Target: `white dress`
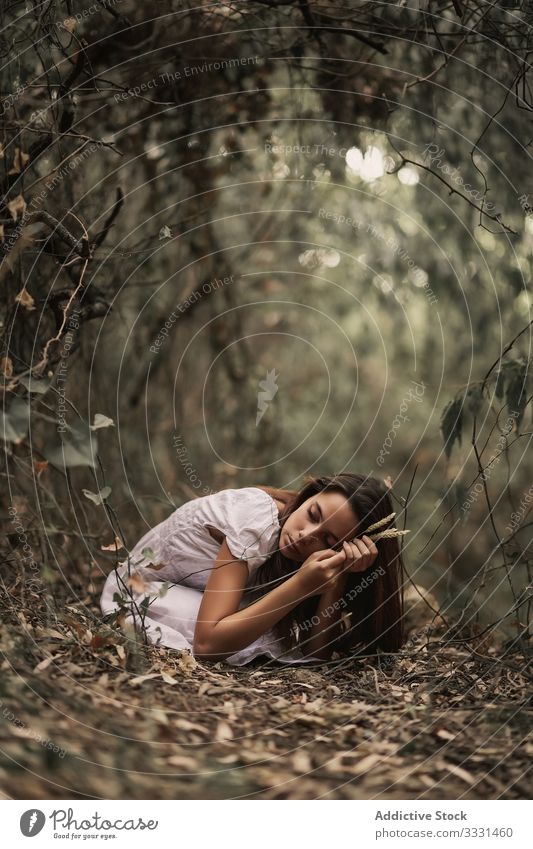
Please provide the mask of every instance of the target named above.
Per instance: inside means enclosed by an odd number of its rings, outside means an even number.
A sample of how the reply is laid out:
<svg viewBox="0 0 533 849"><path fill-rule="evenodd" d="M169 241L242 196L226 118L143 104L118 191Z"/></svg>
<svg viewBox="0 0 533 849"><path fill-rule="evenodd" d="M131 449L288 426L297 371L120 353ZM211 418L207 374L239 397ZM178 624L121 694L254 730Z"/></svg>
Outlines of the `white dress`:
<svg viewBox="0 0 533 849"><path fill-rule="evenodd" d="M176 649L193 651L193 638L198 611L209 575L221 546L209 533L208 526L217 529L224 535L233 557L247 561L249 573L245 591L257 569L278 546L280 531L278 510L275 500L266 492L256 487L243 487L236 489L227 489L186 502L163 521L145 534L130 552L130 576L135 575L131 590L137 606L149 595L144 623L148 638L154 643ZM251 644L226 658L227 663L238 666L244 665L258 655L264 655L287 664L316 662L316 657L304 657L300 649L287 651L270 628ZM123 586L128 579L128 560L122 562L107 577L101 596L101 609L105 615L117 609L116 592L126 600L131 599ZM128 614L126 621L139 621L139 615ZM248 605L245 596L238 609ZM150 563L161 568L149 568Z"/></svg>

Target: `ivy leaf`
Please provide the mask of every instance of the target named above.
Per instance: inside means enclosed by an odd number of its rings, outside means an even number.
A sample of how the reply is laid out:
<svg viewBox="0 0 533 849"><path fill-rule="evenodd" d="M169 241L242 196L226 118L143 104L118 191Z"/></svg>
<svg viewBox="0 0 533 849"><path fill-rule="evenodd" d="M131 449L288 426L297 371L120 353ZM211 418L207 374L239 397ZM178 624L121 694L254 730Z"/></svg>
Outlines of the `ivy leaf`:
<svg viewBox="0 0 533 849"><path fill-rule="evenodd" d="M468 500L469 492L461 479L457 479L454 483L454 488L456 501L459 508L459 513L461 524L465 523L470 505Z"/></svg>
<svg viewBox="0 0 533 849"><path fill-rule="evenodd" d="M91 430L95 430L112 426L116 426L113 420L102 414L96 413L94 416L93 424L90 426Z"/></svg>
<svg viewBox="0 0 533 849"><path fill-rule="evenodd" d="M164 598L167 593L170 586L170 582L164 582L161 588L158 593L158 597L160 598Z"/></svg>
<svg viewBox="0 0 533 849"><path fill-rule="evenodd" d="M45 394L50 387L52 381L45 379L39 379L29 376L21 376L19 379L20 384L30 393L39 394Z"/></svg>
<svg viewBox="0 0 533 849"><path fill-rule="evenodd" d="M454 442L457 441L460 446L462 439L462 423L463 397L449 402L446 406L441 416L440 429L443 436L446 457L449 459Z"/></svg>
<svg viewBox="0 0 533 849"><path fill-rule="evenodd" d="M28 401L16 396L13 400L7 412L0 411L0 439L17 444L21 443L29 430L29 413L30 409Z"/></svg>
<svg viewBox="0 0 533 849"><path fill-rule="evenodd" d="M470 387L467 392L466 398L469 410L472 414L475 417L481 408L483 400L483 395L482 390L480 385L475 385L477 386Z"/></svg>
<svg viewBox="0 0 533 849"><path fill-rule="evenodd" d="M518 431L523 417L527 399L527 389L528 363L515 361L509 378L506 393L506 403L510 415L516 414L516 429Z"/></svg>
<svg viewBox="0 0 533 849"><path fill-rule="evenodd" d="M499 369L497 375L496 381L495 392L496 397L500 400L503 398L505 383L505 377L503 369Z"/></svg>
<svg viewBox="0 0 533 849"><path fill-rule="evenodd" d="M107 486L101 490L97 493L93 493L93 492L87 489L82 489L83 494L96 505L101 505L104 501L111 493L111 487Z"/></svg>
<svg viewBox="0 0 533 849"><path fill-rule="evenodd" d="M90 426L85 422L79 422L74 425L64 425L69 433L68 439L63 439L62 433L60 440L46 446L43 450L43 454L48 461L58 468L62 470L68 467L85 466L96 467L97 439L91 433Z"/></svg>

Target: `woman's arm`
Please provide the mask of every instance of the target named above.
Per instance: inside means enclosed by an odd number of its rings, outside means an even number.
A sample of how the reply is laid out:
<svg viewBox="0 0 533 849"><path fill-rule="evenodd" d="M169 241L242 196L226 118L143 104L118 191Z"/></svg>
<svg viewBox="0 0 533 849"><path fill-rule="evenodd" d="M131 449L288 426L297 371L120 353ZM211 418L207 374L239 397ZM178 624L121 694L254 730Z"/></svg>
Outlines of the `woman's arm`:
<svg viewBox="0 0 533 849"><path fill-rule="evenodd" d="M241 610L237 610L241 601L248 574L246 561L234 558L225 539L206 585L198 614L194 635L193 652L210 660L221 660L247 646L278 622L303 600L314 595L325 594L330 586L337 586L341 576L346 570L346 552L327 549L314 553L300 566L299 570L257 601Z"/></svg>
<svg viewBox="0 0 533 849"><path fill-rule="evenodd" d="M298 573L293 575L254 603L238 611L248 576L247 561L234 559L225 539L222 544L214 567L208 579L199 610L195 630L193 648L194 654L213 661L222 660L247 646L279 621L303 599L303 595Z"/></svg>

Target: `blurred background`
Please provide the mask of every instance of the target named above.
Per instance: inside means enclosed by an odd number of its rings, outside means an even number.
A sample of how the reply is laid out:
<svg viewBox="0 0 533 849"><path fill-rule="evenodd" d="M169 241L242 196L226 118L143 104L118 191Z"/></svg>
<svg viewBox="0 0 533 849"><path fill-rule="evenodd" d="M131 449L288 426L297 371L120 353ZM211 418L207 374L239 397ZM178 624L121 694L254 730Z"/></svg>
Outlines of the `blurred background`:
<svg viewBox="0 0 533 849"><path fill-rule="evenodd" d="M503 631L523 644L530 634L532 477L530 345L533 184L530 175L531 107L529 64L531 10L527 3L422 3L415 9L404 4L323 2L157 2L146 8L132 2L5 2L2 8L2 331L4 486L8 574L21 570L10 601L45 597L52 612L68 594L92 605L117 557L112 544L117 535L128 548L184 501L223 488L262 484L297 489L308 475L350 471L376 475L392 484L398 527L408 527L403 558L409 575L470 628L500 621ZM28 584L28 544L36 585Z"/></svg>

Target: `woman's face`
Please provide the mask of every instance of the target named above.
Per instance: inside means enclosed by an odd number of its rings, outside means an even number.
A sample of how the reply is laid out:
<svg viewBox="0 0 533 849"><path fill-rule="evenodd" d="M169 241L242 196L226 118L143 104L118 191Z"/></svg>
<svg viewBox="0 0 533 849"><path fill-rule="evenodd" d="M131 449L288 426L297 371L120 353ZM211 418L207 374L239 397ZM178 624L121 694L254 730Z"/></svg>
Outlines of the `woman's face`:
<svg viewBox="0 0 533 849"><path fill-rule="evenodd" d="M327 491L314 495L301 504L286 520L281 530L279 544L281 552L287 557L298 562L302 562L313 553L320 550L332 548L339 549L338 542L355 538L359 520L343 493Z"/></svg>

